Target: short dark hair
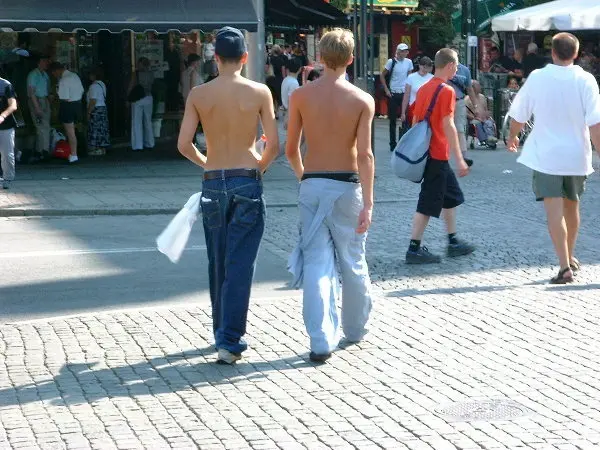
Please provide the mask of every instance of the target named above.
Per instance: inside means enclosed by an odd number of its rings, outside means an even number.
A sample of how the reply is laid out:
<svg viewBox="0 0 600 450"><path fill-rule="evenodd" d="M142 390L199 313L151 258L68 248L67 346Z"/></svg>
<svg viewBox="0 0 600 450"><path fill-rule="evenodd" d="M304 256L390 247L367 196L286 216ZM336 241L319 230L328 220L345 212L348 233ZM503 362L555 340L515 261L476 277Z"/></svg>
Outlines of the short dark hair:
<svg viewBox="0 0 600 450"><path fill-rule="evenodd" d="M90 72L95 76L96 80L103 81L105 77L105 72L103 67L101 66L97 66Z"/></svg>
<svg viewBox="0 0 600 450"><path fill-rule="evenodd" d="M308 82L309 81L313 81L319 78L320 76L320 72L316 69L312 69L309 73L307 77Z"/></svg>
<svg viewBox="0 0 600 450"><path fill-rule="evenodd" d="M65 67L62 63L57 61L53 61L49 66L48 68L49 72L51 72L52 73L56 71L65 69Z"/></svg>
<svg viewBox="0 0 600 450"><path fill-rule="evenodd" d="M295 58L291 58L287 63L286 66L288 70L292 73L296 73L300 70L301 66L300 62Z"/></svg>
<svg viewBox="0 0 600 450"><path fill-rule="evenodd" d="M239 64L241 61L244 55L241 55L237 57L227 57L219 56L219 61L223 64Z"/></svg>
<svg viewBox="0 0 600 450"><path fill-rule="evenodd" d="M578 53L579 49L579 40L571 33L562 32L555 35L552 40L552 49L555 53L556 57L562 61L567 61L575 59Z"/></svg>
<svg viewBox="0 0 600 450"><path fill-rule="evenodd" d="M420 66L433 67L433 62L429 57L425 56L424 56L419 59L418 63Z"/></svg>

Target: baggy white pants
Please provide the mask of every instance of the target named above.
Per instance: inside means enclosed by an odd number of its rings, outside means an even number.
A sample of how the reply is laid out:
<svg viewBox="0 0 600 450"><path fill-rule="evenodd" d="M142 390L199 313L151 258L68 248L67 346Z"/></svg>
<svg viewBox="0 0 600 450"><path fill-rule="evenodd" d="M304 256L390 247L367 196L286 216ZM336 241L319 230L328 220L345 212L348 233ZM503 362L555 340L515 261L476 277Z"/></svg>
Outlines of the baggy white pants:
<svg viewBox="0 0 600 450"><path fill-rule="evenodd" d="M289 261L289 269L295 276L295 285L303 285L303 317L310 340L311 351L320 354L329 353L337 347L341 336L336 305L340 290L336 262L340 269L342 285L342 325L344 334L349 341L360 341L366 333L365 327L372 307L371 286L365 254L367 234L356 234L359 214L363 206L361 184L318 178L310 178L301 183L299 197L300 223L300 240Z"/></svg>
<svg viewBox="0 0 600 450"><path fill-rule="evenodd" d="M0 162L2 170L2 176L5 181L13 181L15 178L15 156L14 152L15 142L15 128L4 130L0 130Z"/></svg>
<svg viewBox="0 0 600 450"><path fill-rule="evenodd" d="M155 145L154 133L152 124L153 104L153 97L149 95L131 105L132 111L131 136L131 145L133 150L141 150L144 148L153 148Z"/></svg>

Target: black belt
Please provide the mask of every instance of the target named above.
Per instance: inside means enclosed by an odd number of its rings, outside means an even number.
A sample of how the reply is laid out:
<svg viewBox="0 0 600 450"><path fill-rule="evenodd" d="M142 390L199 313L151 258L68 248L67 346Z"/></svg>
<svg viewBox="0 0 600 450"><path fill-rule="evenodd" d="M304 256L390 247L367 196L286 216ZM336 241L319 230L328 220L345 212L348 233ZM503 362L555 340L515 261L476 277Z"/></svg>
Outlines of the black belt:
<svg viewBox="0 0 600 450"><path fill-rule="evenodd" d="M242 177L253 178L258 180L262 178L260 172L256 169L223 169L221 170L213 170L205 172L203 176L203 180L226 179L224 178Z"/></svg>
<svg viewBox="0 0 600 450"><path fill-rule="evenodd" d="M318 178L327 179L344 182L356 183L360 183L360 179L358 174L354 172L312 172L303 174L302 181L307 179L314 178Z"/></svg>

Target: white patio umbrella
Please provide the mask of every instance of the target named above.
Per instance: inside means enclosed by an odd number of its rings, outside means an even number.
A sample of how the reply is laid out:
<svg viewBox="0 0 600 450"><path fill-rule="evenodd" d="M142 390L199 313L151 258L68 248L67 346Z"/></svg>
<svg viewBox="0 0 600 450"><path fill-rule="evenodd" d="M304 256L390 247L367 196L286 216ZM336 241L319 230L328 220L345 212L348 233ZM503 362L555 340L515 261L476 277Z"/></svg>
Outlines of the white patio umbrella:
<svg viewBox="0 0 600 450"><path fill-rule="evenodd" d="M515 11L493 18L492 31L515 31L522 30L535 31L560 30L564 31L591 30L600 30L600 0L556 0L554 1Z"/></svg>

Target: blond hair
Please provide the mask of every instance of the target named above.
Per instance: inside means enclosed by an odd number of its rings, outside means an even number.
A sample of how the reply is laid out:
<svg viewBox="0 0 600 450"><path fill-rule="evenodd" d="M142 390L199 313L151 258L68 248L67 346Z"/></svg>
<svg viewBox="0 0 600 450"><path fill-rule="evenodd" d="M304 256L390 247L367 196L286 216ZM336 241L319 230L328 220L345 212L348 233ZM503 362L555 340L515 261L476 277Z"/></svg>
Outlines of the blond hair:
<svg viewBox="0 0 600 450"><path fill-rule="evenodd" d="M346 67L349 63L353 55L355 45L353 33L348 30L337 28L325 34L320 41L319 48L322 62L329 68L334 70L339 68Z"/></svg>
<svg viewBox="0 0 600 450"><path fill-rule="evenodd" d="M441 69L445 68L449 64L454 63L458 64L458 56L456 51L452 49L448 48L442 48L436 53L435 58L435 69Z"/></svg>

